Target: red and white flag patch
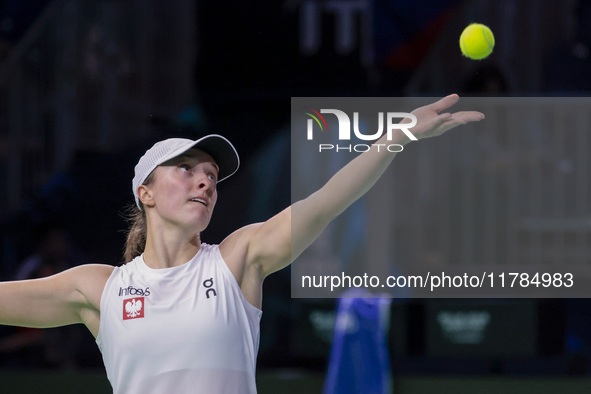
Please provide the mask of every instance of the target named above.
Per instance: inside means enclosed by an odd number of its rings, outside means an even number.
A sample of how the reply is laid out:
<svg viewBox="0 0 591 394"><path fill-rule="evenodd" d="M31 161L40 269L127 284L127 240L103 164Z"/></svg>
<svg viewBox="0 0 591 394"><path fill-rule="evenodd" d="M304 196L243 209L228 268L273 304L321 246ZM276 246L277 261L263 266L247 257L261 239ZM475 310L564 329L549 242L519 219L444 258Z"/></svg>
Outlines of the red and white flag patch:
<svg viewBox="0 0 591 394"><path fill-rule="evenodd" d="M144 297L134 297L136 298L127 299L123 300L123 320L142 318L144 317L144 308L145 306L144 301Z"/></svg>

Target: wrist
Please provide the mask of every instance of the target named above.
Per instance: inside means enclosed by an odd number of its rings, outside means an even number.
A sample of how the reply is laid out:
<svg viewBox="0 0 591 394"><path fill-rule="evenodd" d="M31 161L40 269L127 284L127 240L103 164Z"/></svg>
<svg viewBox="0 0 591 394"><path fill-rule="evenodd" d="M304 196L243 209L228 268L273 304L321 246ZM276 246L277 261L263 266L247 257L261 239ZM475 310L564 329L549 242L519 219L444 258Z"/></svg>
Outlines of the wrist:
<svg viewBox="0 0 591 394"><path fill-rule="evenodd" d="M408 136L398 130L396 130L397 132L392 134L392 139L387 139L387 135L385 135L373 143L376 144L381 144L390 145L395 144L404 146L412 141Z"/></svg>

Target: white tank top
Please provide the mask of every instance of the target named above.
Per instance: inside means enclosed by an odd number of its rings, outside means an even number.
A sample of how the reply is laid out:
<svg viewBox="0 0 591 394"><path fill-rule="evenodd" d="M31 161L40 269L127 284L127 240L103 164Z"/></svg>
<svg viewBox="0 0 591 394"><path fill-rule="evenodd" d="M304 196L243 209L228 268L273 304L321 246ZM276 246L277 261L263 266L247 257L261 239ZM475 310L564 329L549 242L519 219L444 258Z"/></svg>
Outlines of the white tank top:
<svg viewBox="0 0 591 394"><path fill-rule="evenodd" d="M148 268L141 255L122 267L116 267L105 285L100 304L100 328L96 341L102 354L108 378L116 394L209 393L247 394L256 393L255 378L256 357L258 352L261 311L246 301L236 280L223 259L217 245L209 245L202 243L198 253L187 263L177 267L154 269Z"/></svg>

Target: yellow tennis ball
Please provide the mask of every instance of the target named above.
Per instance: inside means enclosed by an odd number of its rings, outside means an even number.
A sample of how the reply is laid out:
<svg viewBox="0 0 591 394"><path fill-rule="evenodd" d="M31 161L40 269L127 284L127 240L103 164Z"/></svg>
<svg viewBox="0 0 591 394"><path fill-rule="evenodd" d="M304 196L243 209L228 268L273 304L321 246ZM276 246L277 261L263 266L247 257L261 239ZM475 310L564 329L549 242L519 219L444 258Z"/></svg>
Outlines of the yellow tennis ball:
<svg viewBox="0 0 591 394"><path fill-rule="evenodd" d="M492 53L495 42L494 36L491 30L483 24L473 23L465 28L460 37L460 47L464 56L474 60L480 60L486 58Z"/></svg>

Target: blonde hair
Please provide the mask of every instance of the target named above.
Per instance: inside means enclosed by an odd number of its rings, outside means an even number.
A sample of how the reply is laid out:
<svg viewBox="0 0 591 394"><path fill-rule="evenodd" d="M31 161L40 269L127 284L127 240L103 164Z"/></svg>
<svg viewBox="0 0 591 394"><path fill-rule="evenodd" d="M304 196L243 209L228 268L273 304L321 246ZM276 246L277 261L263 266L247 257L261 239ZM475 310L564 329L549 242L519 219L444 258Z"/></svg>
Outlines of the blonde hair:
<svg viewBox="0 0 591 394"><path fill-rule="evenodd" d="M129 207L126 213L126 219L129 225L124 251L124 262L127 263L131 261L136 257L141 255L144 251L146 243L147 231L146 213L140 200L139 204L141 208L134 204ZM155 172L152 172L146 179L142 185L151 185L155 180Z"/></svg>

